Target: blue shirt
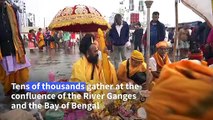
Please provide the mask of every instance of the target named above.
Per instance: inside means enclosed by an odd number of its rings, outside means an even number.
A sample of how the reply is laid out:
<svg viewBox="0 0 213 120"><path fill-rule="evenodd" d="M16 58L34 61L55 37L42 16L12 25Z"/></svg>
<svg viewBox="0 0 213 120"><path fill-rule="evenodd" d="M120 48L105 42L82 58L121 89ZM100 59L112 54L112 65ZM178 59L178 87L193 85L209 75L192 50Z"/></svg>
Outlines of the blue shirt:
<svg viewBox="0 0 213 120"><path fill-rule="evenodd" d="M150 27L150 44L151 46L156 45L158 41L157 34L157 23L152 23Z"/></svg>

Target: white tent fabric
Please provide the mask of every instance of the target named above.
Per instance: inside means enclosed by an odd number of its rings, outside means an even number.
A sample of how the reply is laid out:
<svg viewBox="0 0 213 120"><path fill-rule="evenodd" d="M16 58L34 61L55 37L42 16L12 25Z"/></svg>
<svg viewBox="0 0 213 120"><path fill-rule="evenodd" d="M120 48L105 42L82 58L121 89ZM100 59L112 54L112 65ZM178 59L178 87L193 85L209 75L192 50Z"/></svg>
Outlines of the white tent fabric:
<svg viewBox="0 0 213 120"><path fill-rule="evenodd" d="M188 7L197 14L204 19L213 27L213 0L181 0L184 5Z"/></svg>

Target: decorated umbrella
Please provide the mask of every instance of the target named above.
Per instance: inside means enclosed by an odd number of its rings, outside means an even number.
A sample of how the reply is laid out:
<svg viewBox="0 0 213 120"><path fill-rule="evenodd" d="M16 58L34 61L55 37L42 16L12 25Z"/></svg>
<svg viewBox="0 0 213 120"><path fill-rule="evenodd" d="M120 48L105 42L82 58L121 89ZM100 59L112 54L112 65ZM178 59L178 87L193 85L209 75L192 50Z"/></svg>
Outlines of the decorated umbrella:
<svg viewBox="0 0 213 120"><path fill-rule="evenodd" d="M49 26L50 29L55 30L60 30L72 32L97 32L98 28L103 29L101 30L106 30L111 27L110 26L108 23L100 13L100 12L95 9L95 8L83 5L76 5L73 7L67 7L59 11L56 15L52 21Z"/></svg>

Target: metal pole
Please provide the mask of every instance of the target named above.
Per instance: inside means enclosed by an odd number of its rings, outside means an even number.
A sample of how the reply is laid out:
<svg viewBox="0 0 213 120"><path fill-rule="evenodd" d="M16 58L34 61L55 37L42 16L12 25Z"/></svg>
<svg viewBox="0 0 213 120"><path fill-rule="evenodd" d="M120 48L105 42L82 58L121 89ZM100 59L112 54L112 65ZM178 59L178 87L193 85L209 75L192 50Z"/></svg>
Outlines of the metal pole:
<svg viewBox="0 0 213 120"><path fill-rule="evenodd" d="M175 0L175 25L176 23L175 28L175 36L173 50L173 62L177 61L176 60L176 56L177 50L176 46L178 45L178 36L177 38L178 34L178 0ZM177 55L178 57L178 54Z"/></svg>
<svg viewBox="0 0 213 120"><path fill-rule="evenodd" d="M147 89L149 89L150 80L149 65L150 51L150 9L153 2L152 0L146 0L145 2L147 9L147 40L146 53L146 57L147 69L146 74L147 78L146 76L146 82L147 80L146 85Z"/></svg>
<svg viewBox="0 0 213 120"><path fill-rule="evenodd" d="M44 29L46 27L45 22L45 16L44 19Z"/></svg>

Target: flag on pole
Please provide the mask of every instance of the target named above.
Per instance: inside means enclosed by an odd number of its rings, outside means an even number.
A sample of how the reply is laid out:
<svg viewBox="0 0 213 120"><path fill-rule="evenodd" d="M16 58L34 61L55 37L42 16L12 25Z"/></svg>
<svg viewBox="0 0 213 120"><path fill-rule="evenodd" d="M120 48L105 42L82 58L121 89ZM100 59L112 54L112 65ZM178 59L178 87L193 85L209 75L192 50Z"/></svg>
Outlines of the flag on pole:
<svg viewBox="0 0 213 120"><path fill-rule="evenodd" d="M213 0L181 0L184 5L188 7L197 14L204 19L213 27Z"/></svg>

